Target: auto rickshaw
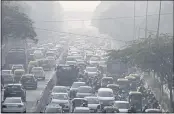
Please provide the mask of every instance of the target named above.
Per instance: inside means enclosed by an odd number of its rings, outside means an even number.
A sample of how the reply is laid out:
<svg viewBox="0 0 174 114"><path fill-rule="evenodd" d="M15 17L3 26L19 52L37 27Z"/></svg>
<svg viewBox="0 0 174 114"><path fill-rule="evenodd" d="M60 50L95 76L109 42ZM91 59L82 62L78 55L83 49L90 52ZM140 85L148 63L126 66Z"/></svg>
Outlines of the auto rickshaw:
<svg viewBox="0 0 174 114"><path fill-rule="evenodd" d="M130 93L129 91L129 105L131 106L135 106L133 107L137 110L135 111L141 113L142 111L142 93L140 92L135 91L131 91Z"/></svg>
<svg viewBox="0 0 174 114"><path fill-rule="evenodd" d="M74 98L72 101L72 111L76 108L74 107L88 107L88 103L87 99L83 98ZM82 106L82 105L83 105L84 106Z"/></svg>
<svg viewBox="0 0 174 114"><path fill-rule="evenodd" d="M14 72L14 82L17 83L19 82L23 74L24 75L25 74L25 70L23 69L16 69Z"/></svg>

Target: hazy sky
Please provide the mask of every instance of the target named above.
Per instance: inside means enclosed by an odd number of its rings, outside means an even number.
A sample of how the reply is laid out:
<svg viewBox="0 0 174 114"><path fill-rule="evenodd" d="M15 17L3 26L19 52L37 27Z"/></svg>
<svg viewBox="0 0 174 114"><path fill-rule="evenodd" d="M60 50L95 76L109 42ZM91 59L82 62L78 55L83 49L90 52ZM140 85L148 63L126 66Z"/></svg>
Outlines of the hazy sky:
<svg viewBox="0 0 174 114"><path fill-rule="evenodd" d="M64 9L64 11L94 11L96 7L100 2L101 1L59 1L62 6Z"/></svg>

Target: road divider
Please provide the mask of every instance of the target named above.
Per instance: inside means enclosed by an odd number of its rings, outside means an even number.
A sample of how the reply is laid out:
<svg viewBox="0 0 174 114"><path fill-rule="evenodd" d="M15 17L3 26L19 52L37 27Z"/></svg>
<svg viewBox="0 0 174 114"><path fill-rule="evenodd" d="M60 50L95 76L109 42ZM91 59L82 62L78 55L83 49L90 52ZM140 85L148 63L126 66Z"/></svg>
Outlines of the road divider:
<svg viewBox="0 0 174 114"><path fill-rule="evenodd" d="M48 103L48 99L50 94L50 92L56 84L57 79L55 70L53 74L53 75L47 83L45 87L45 88L41 94L41 95L40 99L36 102L35 106L32 112L37 113L39 113L43 111L45 107ZM64 53L65 53L67 49L65 49L61 54L58 59L57 61L58 61L57 65L60 61L64 60Z"/></svg>

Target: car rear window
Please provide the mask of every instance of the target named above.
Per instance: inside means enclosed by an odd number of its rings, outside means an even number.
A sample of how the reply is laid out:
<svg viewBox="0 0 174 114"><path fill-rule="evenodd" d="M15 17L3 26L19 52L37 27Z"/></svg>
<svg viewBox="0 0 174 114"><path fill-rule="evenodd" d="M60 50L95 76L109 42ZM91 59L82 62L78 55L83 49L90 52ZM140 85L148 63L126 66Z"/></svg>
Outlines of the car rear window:
<svg viewBox="0 0 174 114"><path fill-rule="evenodd" d="M6 99L4 103L21 103L21 99Z"/></svg>

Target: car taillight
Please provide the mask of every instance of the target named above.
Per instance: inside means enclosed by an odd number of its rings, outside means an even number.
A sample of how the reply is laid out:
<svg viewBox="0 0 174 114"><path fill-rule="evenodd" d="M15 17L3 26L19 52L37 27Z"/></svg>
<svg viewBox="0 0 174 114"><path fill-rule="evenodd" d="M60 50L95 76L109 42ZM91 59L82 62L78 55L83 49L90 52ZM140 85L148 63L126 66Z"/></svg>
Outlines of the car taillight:
<svg viewBox="0 0 174 114"><path fill-rule="evenodd" d="M19 108L23 107L21 106L23 105L18 105Z"/></svg>
<svg viewBox="0 0 174 114"><path fill-rule="evenodd" d="M5 105L3 105L2 108L7 108L7 106Z"/></svg>

